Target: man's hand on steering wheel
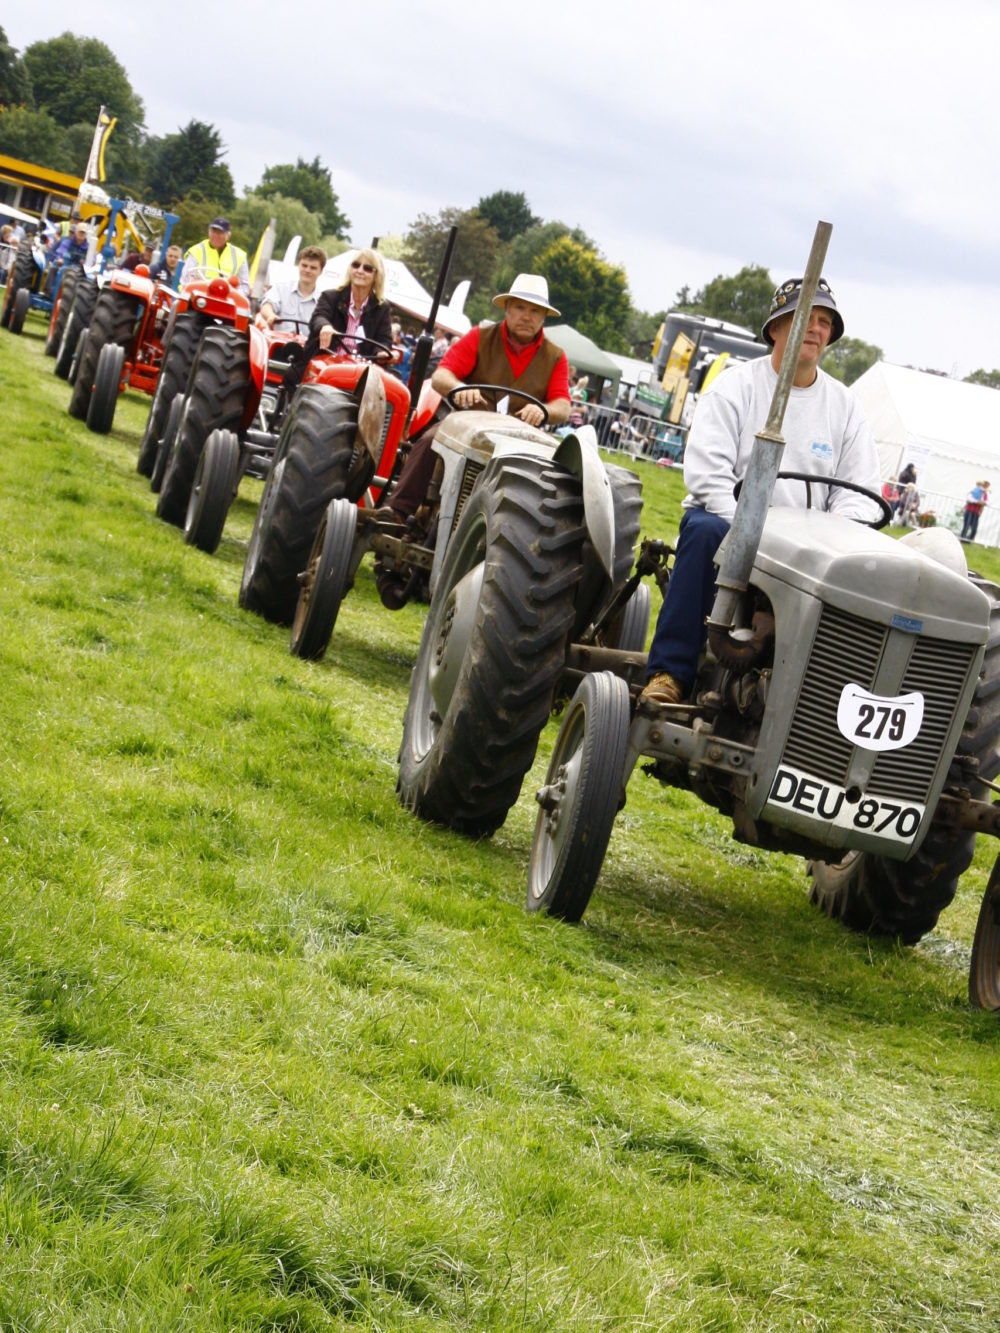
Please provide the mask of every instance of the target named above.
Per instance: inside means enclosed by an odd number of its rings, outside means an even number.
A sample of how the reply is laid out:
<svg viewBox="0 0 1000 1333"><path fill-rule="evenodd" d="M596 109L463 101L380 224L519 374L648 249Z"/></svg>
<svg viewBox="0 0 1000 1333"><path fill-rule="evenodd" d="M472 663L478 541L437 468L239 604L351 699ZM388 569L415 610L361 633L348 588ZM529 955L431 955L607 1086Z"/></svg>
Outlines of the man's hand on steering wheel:
<svg viewBox="0 0 1000 1333"><path fill-rule="evenodd" d="M547 419L547 413L535 403L527 403L524 407L513 414L531 426L539 428L544 424Z"/></svg>
<svg viewBox="0 0 1000 1333"><path fill-rule="evenodd" d="M498 385L482 384L458 384L443 396L450 407L467 410L480 406L487 410L491 410L490 400L484 396L483 390L494 395L496 400L512 396L519 401L524 399L524 406L509 414L538 429L548 423L549 415L546 404L520 389Z"/></svg>
<svg viewBox="0 0 1000 1333"><path fill-rule="evenodd" d="M489 405L477 386L470 388L457 388L450 393L449 399L456 407L462 410L470 410L480 406L488 409Z"/></svg>

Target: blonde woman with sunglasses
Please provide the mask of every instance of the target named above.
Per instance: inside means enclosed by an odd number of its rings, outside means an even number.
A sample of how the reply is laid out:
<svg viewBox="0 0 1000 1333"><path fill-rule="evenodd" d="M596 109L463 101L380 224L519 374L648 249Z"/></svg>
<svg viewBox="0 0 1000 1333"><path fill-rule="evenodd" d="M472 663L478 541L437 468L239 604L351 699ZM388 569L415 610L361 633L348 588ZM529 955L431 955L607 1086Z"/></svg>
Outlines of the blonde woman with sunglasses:
<svg viewBox="0 0 1000 1333"><path fill-rule="evenodd" d="M319 351L343 349L348 352L375 357L381 349L373 346L371 340L388 349L392 348L391 314L389 303L384 300L385 271L381 256L371 248L356 251L349 262L346 279L339 288L326 291L320 297L310 324L310 335L317 335Z"/></svg>

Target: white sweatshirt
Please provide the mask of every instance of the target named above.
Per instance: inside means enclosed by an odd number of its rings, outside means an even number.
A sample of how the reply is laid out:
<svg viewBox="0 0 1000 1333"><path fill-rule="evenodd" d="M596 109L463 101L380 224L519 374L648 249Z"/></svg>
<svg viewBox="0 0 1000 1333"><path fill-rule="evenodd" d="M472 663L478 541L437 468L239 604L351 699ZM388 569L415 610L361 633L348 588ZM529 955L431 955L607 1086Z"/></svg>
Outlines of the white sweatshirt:
<svg viewBox="0 0 1000 1333"><path fill-rule="evenodd" d="M684 478L689 491L683 506L700 507L731 521L737 507L732 488L746 474L756 435L766 423L778 377L767 355L723 370L699 399L684 455ZM792 388L781 431L785 441L780 470L842 478L863 485L879 495L881 484L876 445L858 399L843 385L820 370L809 388ZM844 487L811 486L813 508L835 511L849 518L871 521L878 515L877 505ZM793 507L806 506L806 483L795 481L777 481L771 504Z"/></svg>

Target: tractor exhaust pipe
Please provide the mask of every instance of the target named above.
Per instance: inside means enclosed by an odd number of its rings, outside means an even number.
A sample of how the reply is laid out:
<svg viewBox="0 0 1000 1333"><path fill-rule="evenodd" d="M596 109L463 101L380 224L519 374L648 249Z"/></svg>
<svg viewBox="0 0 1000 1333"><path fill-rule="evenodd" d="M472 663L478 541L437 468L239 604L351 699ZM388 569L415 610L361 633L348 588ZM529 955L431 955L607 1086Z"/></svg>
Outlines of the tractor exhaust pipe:
<svg viewBox="0 0 1000 1333"><path fill-rule="evenodd" d="M448 274L457 237L457 226L451 226L428 318L416 346L408 385L411 401L409 416L414 412L422 384L426 376L438 312Z"/></svg>
<svg viewBox="0 0 1000 1333"><path fill-rule="evenodd" d="M820 221L817 226L789 336L767 420L764 427L757 435L731 527L726 537L717 578L717 593L707 625L709 643L716 655L739 653L741 645L730 637L740 602L747 589L785 445L781 429L832 230L832 224Z"/></svg>

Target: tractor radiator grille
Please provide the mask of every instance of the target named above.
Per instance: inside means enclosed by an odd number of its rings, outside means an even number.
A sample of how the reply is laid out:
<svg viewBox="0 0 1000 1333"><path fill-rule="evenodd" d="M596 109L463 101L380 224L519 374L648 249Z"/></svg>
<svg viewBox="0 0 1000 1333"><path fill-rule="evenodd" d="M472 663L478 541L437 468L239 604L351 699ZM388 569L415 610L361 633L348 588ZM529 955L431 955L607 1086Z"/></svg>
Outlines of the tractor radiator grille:
<svg viewBox="0 0 1000 1333"><path fill-rule="evenodd" d="M483 465L467 459L452 526L452 532L454 532L463 511L466 502L479 476L483 470Z"/></svg>
<svg viewBox="0 0 1000 1333"><path fill-rule="evenodd" d="M924 715L920 733L913 743L903 749L879 754L868 789L874 794L889 797L895 795L915 801L925 800L930 777L934 773L953 721L975 651L973 645L921 638L917 641L898 693L920 692L924 697Z"/></svg>
<svg viewBox="0 0 1000 1333"><path fill-rule="evenodd" d="M385 444L391 427L394 411L394 407L392 403L387 402L386 405L385 419L380 441L380 448L384 449Z"/></svg>
<svg viewBox="0 0 1000 1333"><path fill-rule="evenodd" d="M852 682L872 690L889 630L873 622L860 621L831 607L824 608L784 752L785 763L843 787L854 748L837 728L836 706L844 686ZM924 716L919 737L903 749L879 753L866 789L874 794L917 802L925 801L975 652L974 645L918 637L897 693L920 692L924 697Z"/></svg>

